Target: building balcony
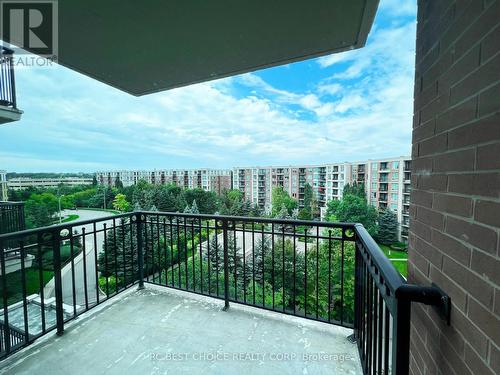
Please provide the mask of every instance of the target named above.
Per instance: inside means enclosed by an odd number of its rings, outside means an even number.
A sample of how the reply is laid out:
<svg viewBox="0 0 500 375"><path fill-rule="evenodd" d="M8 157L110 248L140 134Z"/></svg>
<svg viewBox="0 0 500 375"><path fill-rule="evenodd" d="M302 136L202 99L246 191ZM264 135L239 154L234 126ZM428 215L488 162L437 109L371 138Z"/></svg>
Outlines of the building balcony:
<svg viewBox="0 0 500 375"><path fill-rule="evenodd" d="M2 368L12 373L147 373L151 372L196 373L299 373L307 366L308 373L408 373L410 314L411 302L416 301L434 305L442 310L446 297L437 288L408 285L362 226L355 224L153 212L136 212L92 220L0 235L0 266L5 271L5 260L10 252L34 255L32 267L22 263L21 286L3 282L3 308L0 312L0 355ZM29 295L25 283L27 273L40 275L37 289L30 283ZM15 249L7 249L2 245L8 242L19 244ZM62 248L68 246L71 251L63 256ZM48 337L56 333L60 338Z"/></svg>
<svg viewBox="0 0 500 375"><path fill-rule="evenodd" d="M19 121L23 112L17 108L15 81L13 59L13 51L5 47L1 47L0 64L0 68L2 72L0 79L0 124L9 123L15 121Z"/></svg>

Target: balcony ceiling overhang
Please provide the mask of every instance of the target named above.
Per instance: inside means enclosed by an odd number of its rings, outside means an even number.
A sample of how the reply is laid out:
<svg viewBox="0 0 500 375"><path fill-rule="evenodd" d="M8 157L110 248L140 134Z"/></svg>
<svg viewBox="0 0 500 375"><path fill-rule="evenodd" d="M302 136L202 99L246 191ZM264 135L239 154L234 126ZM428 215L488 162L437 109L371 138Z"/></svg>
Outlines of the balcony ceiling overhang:
<svg viewBox="0 0 500 375"><path fill-rule="evenodd" d="M59 63L95 79L137 96L292 62L364 46L378 5L378 0L285 0L277 1L261 0L245 1L227 0L211 1L203 0L181 1L149 0L145 1L129 0L93 0L83 1L59 0Z"/></svg>

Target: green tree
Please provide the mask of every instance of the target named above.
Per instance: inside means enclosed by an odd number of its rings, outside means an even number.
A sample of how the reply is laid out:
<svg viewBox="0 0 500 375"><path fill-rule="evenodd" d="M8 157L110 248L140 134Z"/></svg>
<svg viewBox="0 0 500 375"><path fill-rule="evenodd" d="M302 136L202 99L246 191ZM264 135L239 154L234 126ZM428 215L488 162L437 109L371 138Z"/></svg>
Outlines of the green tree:
<svg viewBox="0 0 500 375"><path fill-rule="evenodd" d="M397 216L390 210L386 209L379 214L378 223L378 231L377 238L379 242L385 245L391 245L397 241L398 224L397 220Z"/></svg>
<svg viewBox="0 0 500 375"><path fill-rule="evenodd" d="M357 196L366 200L366 194L364 184L362 183L353 182L352 184L346 184L343 190L343 195L352 195Z"/></svg>
<svg viewBox="0 0 500 375"><path fill-rule="evenodd" d="M298 201L289 196L288 192L287 192L281 187L274 187L272 194L272 217L276 217L284 207L289 215L291 215L293 210L298 206Z"/></svg>
<svg viewBox="0 0 500 375"><path fill-rule="evenodd" d="M127 200L125 195L123 194L117 194L114 199L113 202L113 208L121 212L128 212L130 209L130 204Z"/></svg>
<svg viewBox="0 0 500 375"><path fill-rule="evenodd" d="M31 194L30 198L25 203L25 207L26 223L29 228L33 228L45 226L52 224L53 216L58 210L58 199L53 193L46 192L39 194Z"/></svg>
<svg viewBox="0 0 500 375"><path fill-rule="evenodd" d="M115 185L115 188L119 189L123 189L123 184L119 177L117 176L115 180L114 187Z"/></svg>
<svg viewBox="0 0 500 375"><path fill-rule="evenodd" d="M192 206L195 200L200 214L214 214L217 210L217 201L218 203L217 195L213 192L206 191L202 189L197 188L195 189L187 189L183 191L184 199L188 205Z"/></svg>
<svg viewBox="0 0 500 375"><path fill-rule="evenodd" d="M367 204L366 199L356 195L347 194L343 196L342 200L337 201L333 200L328 203L327 212L327 220L332 221L359 223L363 224L367 231L373 236L375 236L377 232L377 212L375 208Z"/></svg>

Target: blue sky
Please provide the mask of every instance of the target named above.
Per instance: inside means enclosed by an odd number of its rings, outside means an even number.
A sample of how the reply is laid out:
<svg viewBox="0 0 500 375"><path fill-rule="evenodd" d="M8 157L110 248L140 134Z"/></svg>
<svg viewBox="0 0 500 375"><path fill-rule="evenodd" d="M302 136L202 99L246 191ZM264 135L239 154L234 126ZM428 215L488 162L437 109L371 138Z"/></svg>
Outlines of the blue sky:
<svg viewBox="0 0 500 375"><path fill-rule="evenodd" d="M364 48L302 62L136 98L65 68L57 66L38 68L31 67L17 68L16 77L19 107L25 112L21 121L0 126L0 169L19 171L89 172L105 169L143 169L211 167L218 168L253 165L314 164L406 155L410 153L412 116L415 42L416 0L381 0L375 22Z"/></svg>

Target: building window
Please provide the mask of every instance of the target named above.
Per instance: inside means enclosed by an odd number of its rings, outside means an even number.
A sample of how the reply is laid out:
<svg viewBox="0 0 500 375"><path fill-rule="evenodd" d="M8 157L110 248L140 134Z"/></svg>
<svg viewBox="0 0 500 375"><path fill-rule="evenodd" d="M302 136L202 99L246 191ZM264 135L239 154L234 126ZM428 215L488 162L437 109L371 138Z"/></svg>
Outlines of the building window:
<svg viewBox="0 0 500 375"><path fill-rule="evenodd" d="M398 169L399 167L399 163L400 162L396 161L392 163L393 165L393 169Z"/></svg>
<svg viewBox="0 0 500 375"><path fill-rule="evenodd" d="M391 210L393 211L397 211L397 205L395 204L391 204Z"/></svg>
<svg viewBox="0 0 500 375"><path fill-rule="evenodd" d="M372 190L376 190L377 188L377 183L372 183Z"/></svg>
<svg viewBox="0 0 500 375"><path fill-rule="evenodd" d="M398 185L399 184L393 183L391 187L391 191L398 191Z"/></svg>
<svg viewBox="0 0 500 375"><path fill-rule="evenodd" d="M396 201L398 196L397 194L393 193L391 195L391 200Z"/></svg>
<svg viewBox="0 0 500 375"><path fill-rule="evenodd" d="M399 173L395 172L393 172L392 175L392 181L398 181L399 177Z"/></svg>
<svg viewBox="0 0 500 375"><path fill-rule="evenodd" d="M372 170L377 170L378 164L379 163L372 163Z"/></svg>

